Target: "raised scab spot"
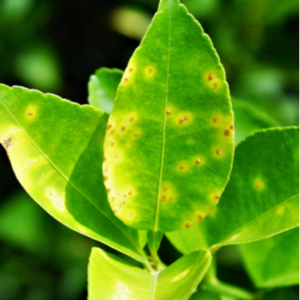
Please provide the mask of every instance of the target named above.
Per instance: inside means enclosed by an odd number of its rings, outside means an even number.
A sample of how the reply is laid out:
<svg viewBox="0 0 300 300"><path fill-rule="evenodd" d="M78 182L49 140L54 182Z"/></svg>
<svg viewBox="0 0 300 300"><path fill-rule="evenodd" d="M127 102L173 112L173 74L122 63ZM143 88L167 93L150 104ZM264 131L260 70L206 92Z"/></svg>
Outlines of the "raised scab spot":
<svg viewBox="0 0 300 300"><path fill-rule="evenodd" d="M47 193L49 197L52 197L54 195L54 191L53 190L49 190Z"/></svg>
<svg viewBox="0 0 300 300"><path fill-rule="evenodd" d="M133 72L133 68L131 66L128 70L129 73L132 73Z"/></svg>
<svg viewBox="0 0 300 300"><path fill-rule="evenodd" d="M162 202L166 200L166 195L162 195L161 200Z"/></svg>
<svg viewBox="0 0 300 300"><path fill-rule="evenodd" d="M130 196L132 194L132 190L129 190L128 193Z"/></svg>
<svg viewBox="0 0 300 300"><path fill-rule="evenodd" d="M182 170L186 167L184 165L180 165L180 169Z"/></svg>
<svg viewBox="0 0 300 300"><path fill-rule="evenodd" d="M121 126L121 131L124 131L125 129L124 125L122 128Z"/></svg>
<svg viewBox="0 0 300 300"><path fill-rule="evenodd" d="M217 149L216 152L217 155L221 155L222 153L223 152L219 149Z"/></svg>
<svg viewBox="0 0 300 300"><path fill-rule="evenodd" d="M115 143L116 142L111 142L111 147L113 147Z"/></svg>
<svg viewBox="0 0 300 300"><path fill-rule="evenodd" d="M33 115L33 112L32 111L28 111L28 115L31 116Z"/></svg>
<svg viewBox="0 0 300 300"><path fill-rule="evenodd" d="M180 118L179 122L181 125L184 121L184 119L182 118Z"/></svg>
<svg viewBox="0 0 300 300"><path fill-rule="evenodd" d="M169 114L171 113L171 110L167 109L169 110L166 110L166 113Z"/></svg>
<svg viewBox="0 0 300 300"><path fill-rule="evenodd" d="M209 82L210 81L215 77L213 75L209 75L208 78Z"/></svg>
<svg viewBox="0 0 300 300"><path fill-rule="evenodd" d="M258 190L262 190L264 188L264 184L262 180L257 178L254 183L255 188Z"/></svg>
<svg viewBox="0 0 300 300"><path fill-rule="evenodd" d="M108 159L104 156L103 158L103 162L107 160Z"/></svg>
<svg viewBox="0 0 300 300"><path fill-rule="evenodd" d="M197 217L199 221L202 221L203 220L203 216L201 214L197 214Z"/></svg>
<svg viewBox="0 0 300 300"><path fill-rule="evenodd" d="M108 131L112 128L112 124L108 124L107 128L105 129Z"/></svg>
<svg viewBox="0 0 300 300"><path fill-rule="evenodd" d="M188 223L186 223L185 226L186 228L190 228L192 226Z"/></svg>
<svg viewBox="0 0 300 300"><path fill-rule="evenodd" d="M214 123L218 123L218 118L214 117L213 119Z"/></svg>
<svg viewBox="0 0 300 300"><path fill-rule="evenodd" d="M196 165L197 163L199 165L201 162L200 158L199 160L198 158L196 161Z"/></svg>
<svg viewBox="0 0 300 300"><path fill-rule="evenodd" d="M215 195L214 199L215 199L216 202L219 202L220 196L219 195Z"/></svg>
<svg viewBox="0 0 300 300"><path fill-rule="evenodd" d="M230 131L229 130L225 130L224 133L225 136L229 136L230 135Z"/></svg>
<svg viewBox="0 0 300 300"><path fill-rule="evenodd" d="M283 213L284 209L284 207L282 206L278 208L277 211L279 214Z"/></svg>
<svg viewBox="0 0 300 300"><path fill-rule="evenodd" d="M6 148L10 147L8 146L13 146L13 138L11 137L7 138L3 141L3 146Z"/></svg>
<svg viewBox="0 0 300 300"><path fill-rule="evenodd" d="M104 179L105 182L108 178L108 176L105 176L103 177Z"/></svg>
<svg viewBox="0 0 300 300"><path fill-rule="evenodd" d="M55 205L60 209L64 208L64 204L62 200L59 199L55 201Z"/></svg>
<svg viewBox="0 0 300 300"><path fill-rule="evenodd" d="M168 189L168 187L164 187L164 190L167 191Z"/></svg>
<svg viewBox="0 0 300 300"><path fill-rule="evenodd" d="M134 212L129 212L128 215L129 218L132 218L134 214L132 213Z"/></svg>
<svg viewBox="0 0 300 300"><path fill-rule="evenodd" d="M135 132L134 135L136 138L138 136L138 132Z"/></svg>
<svg viewBox="0 0 300 300"><path fill-rule="evenodd" d="M127 83L129 79L128 78L124 78L123 82L124 80L124 83Z"/></svg>
<svg viewBox="0 0 300 300"><path fill-rule="evenodd" d="M174 197L172 196L171 195L170 200L174 200Z"/></svg>
<svg viewBox="0 0 300 300"><path fill-rule="evenodd" d="M113 203L115 201L115 197L112 197L111 200Z"/></svg>
<svg viewBox="0 0 300 300"><path fill-rule="evenodd" d="M131 122L135 119L133 117L130 117L129 121Z"/></svg>
<svg viewBox="0 0 300 300"><path fill-rule="evenodd" d="M116 209L112 211L114 212L112 213L117 214L118 212L118 210Z"/></svg>
<svg viewBox="0 0 300 300"><path fill-rule="evenodd" d="M233 130L234 130L234 125L230 125L230 129Z"/></svg>
<svg viewBox="0 0 300 300"><path fill-rule="evenodd" d="M148 69L148 74L152 74L153 73L153 69L151 68Z"/></svg>
<svg viewBox="0 0 300 300"><path fill-rule="evenodd" d="M108 194L111 192L111 189L107 188L106 191Z"/></svg>
<svg viewBox="0 0 300 300"><path fill-rule="evenodd" d="M188 120L189 118L186 114L184 117L184 120Z"/></svg>
<svg viewBox="0 0 300 300"><path fill-rule="evenodd" d="M214 84L213 87L215 89L219 86L216 84Z"/></svg>

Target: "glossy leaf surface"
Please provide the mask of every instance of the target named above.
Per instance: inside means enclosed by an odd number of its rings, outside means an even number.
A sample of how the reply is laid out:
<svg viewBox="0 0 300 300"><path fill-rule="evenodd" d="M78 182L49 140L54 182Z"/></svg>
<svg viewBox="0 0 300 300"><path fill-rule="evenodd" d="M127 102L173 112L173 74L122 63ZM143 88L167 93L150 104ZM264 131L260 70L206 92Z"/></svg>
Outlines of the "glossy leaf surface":
<svg viewBox="0 0 300 300"><path fill-rule="evenodd" d="M109 114L110 114L113 106L114 99L116 94L117 88L121 80L123 73L123 71L116 69L101 68L97 70L95 74L91 76L88 85L88 89L89 95L88 100L89 104Z"/></svg>
<svg viewBox="0 0 300 300"><path fill-rule="evenodd" d="M299 227L270 238L260 241L244 245L240 245L241 254L247 270L252 280L257 287L275 287L294 285L299 284Z"/></svg>
<svg viewBox="0 0 300 300"><path fill-rule="evenodd" d="M37 202L50 214L65 225L85 235L102 242L131 256L140 261L144 260L139 245L139 235L137 231L125 226L122 222L115 217L109 206L103 182L102 168L101 168L103 157L102 146L107 119L106 114L89 106L81 106L52 95L19 87L10 88L4 85L0 85L0 140L6 149L16 176L20 182L33 199Z"/></svg>
<svg viewBox="0 0 300 300"><path fill-rule="evenodd" d="M225 245L243 243L263 239L295 227L299 225L299 210L298 193L299 179L298 175L299 169L298 127L270 129L261 131L249 137L237 146L233 171L229 182L219 204L202 223L184 232L176 232L166 234L172 243L183 253L187 253L193 250L203 248L218 247Z"/></svg>
<svg viewBox="0 0 300 300"><path fill-rule="evenodd" d="M204 291L200 290L202 291L197 292L191 296L190 300L236 300L239 298L234 298L230 296L228 296L213 292L209 291Z"/></svg>
<svg viewBox="0 0 300 300"><path fill-rule="evenodd" d="M217 203L226 185L231 168L234 148L233 141L233 117L228 89L223 68L208 36L204 34L199 24L177 0L161 0L159 10L152 22L143 41L130 60L118 89L112 113L109 119L104 147L105 159L103 166L104 173L107 178L105 183L109 196L109 202L115 214L126 224L136 228L164 232L188 228L202 220Z"/></svg>
<svg viewBox="0 0 300 300"><path fill-rule="evenodd" d="M89 300L123 299L140 300L164 300L168 299L179 300L183 300L188 299L205 274L210 264L211 260L210 252L202 250L191 253L181 258L161 272L150 273L129 264L125 261L117 257L98 248L93 248L90 259L89 270Z"/></svg>

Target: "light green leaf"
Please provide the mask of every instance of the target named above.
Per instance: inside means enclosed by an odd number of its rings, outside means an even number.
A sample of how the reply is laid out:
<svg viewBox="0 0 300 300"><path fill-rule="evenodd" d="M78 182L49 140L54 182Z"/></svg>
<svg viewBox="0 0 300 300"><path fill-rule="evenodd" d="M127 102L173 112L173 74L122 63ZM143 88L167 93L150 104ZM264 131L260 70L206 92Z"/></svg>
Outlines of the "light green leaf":
<svg viewBox="0 0 300 300"><path fill-rule="evenodd" d="M299 210L298 193L299 181L298 177L299 163L298 128L294 127L263 130L249 137L237 146L233 171L229 182L218 206L213 210L205 220L194 228L188 229L184 234L176 232L166 234L174 246L185 253L201 248L218 247L225 245L243 243L263 239L298 226L299 222Z"/></svg>
<svg viewBox="0 0 300 300"><path fill-rule="evenodd" d="M241 254L247 270L252 280L257 287L276 287L294 285L299 284L299 228L294 229L264 240L244 245L240 245Z"/></svg>
<svg viewBox="0 0 300 300"><path fill-rule="evenodd" d="M105 156L104 173L108 178L105 184L109 194L109 200L114 213L126 224L136 228L164 232L188 228L202 220L217 203L226 185L231 168L234 148L233 139L233 117L228 89L223 68L208 36L204 34L199 24L177 0L161 0L158 12L155 16L140 46L131 58L118 89L114 107L108 124L104 148Z"/></svg>
<svg viewBox="0 0 300 300"><path fill-rule="evenodd" d="M89 96L88 99L89 104L109 114L110 114L113 106L114 99L116 94L117 88L121 80L122 74L123 76L123 71L117 69L99 68L95 74L91 76L88 85Z"/></svg>
<svg viewBox="0 0 300 300"><path fill-rule="evenodd" d="M281 125L278 122L269 116L262 112L258 110L252 105L246 102L238 100L233 100L233 108L235 119L234 121L235 125L235 140L237 144L246 137L251 134L260 129L265 129L271 127L276 127Z"/></svg>
<svg viewBox="0 0 300 300"><path fill-rule="evenodd" d="M148 246L151 253L156 253L159 248L163 237L163 233L159 232L148 231Z"/></svg>
<svg viewBox="0 0 300 300"><path fill-rule="evenodd" d="M0 141L6 149L18 180L35 201L39 203L49 214L70 228L94 239L102 242L138 260L143 261L142 252L139 248L139 237L138 232L126 226L115 217L110 209L105 191L101 169L103 157L102 146L107 119L106 114L89 106L81 106L65 100L51 94L44 94L40 92L19 87L10 88L0 84Z"/></svg>
<svg viewBox="0 0 300 300"><path fill-rule="evenodd" d="M188 299L205 274L211 262L211 255L209 251L196 251L181 258L161 272L156 272L150 273L137 267L131 265L127 262L117 257L98 248L93 248L90 259L89 270L89 300L123 299L140 300L164 300L168 299L179 300L183 300Z"/></svg>

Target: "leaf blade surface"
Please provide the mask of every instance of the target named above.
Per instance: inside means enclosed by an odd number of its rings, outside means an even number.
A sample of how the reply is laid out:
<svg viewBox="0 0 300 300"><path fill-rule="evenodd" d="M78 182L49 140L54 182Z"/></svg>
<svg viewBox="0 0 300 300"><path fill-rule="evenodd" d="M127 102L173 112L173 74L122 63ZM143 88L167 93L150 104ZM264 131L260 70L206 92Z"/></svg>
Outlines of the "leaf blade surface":
<svg viewBox="0 0 300 300"><path fill-rule="evenodd" d="M19 87L10 88L4 85L0 85L0 140L6 149L11 161L16 176L28 193L49 213L55 218L70 228L104 243L141 261L144 259L138 246L139 235L137 231L127 227L114 216L108 204L101 169L103 153L102 146L107 119L107 115L88 106L80 106L50 94L45 95L39 92Z"/></svg>
<svg viewBox="0 0 300 300"><path fill-rule="evenodd" d="M143 41L130 60L118 89L112 113L109 120L104 147L106 161L103 165L104 173L109 177L105 183L109 192L109 201L114 212L124 223L136 228L163 232L188 228L202 220L217 203L227 182L231 168L233 153L233 115L224 71L210 40L196 21L177 0L162 0L159 9Z"/></svg>
<svg viewBox="0 0 300 300"><path fill-rule="evenodd" d="M89 270L89 300L115 299L150 300L178 299L183 300L188 299L205 274L211 262L211 256L209 252L200 250L183 257L161 272L148 273L144 270L140 269L129 264L123 260L98 248L93 248L90 259Z"/></svg>
<svg viewBox="0 0 300 300"><path fill-rule="evenodd" d="M206 219L195 228L188 229L185 235L180 235L176 232L168 233L167 236L176 247L184 252L201 248L219 247L226 245L244 243L266 238L298 226L299 222L299 213L298 188L299 184L298 173L299 152L298 139L298 128L294 127L287 128L277 128L260 131L249 137L238 145L236 151L235 162L230 181L217 208L212 211ZM214 235L209 234L214 231Z"/></svg>

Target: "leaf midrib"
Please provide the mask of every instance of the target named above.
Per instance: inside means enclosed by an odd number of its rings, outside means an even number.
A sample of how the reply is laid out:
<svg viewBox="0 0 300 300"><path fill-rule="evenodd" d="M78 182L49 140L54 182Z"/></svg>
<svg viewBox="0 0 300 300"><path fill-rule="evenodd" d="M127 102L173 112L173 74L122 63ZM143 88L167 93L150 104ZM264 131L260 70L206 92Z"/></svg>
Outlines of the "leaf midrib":
<svg viewBox="0 0 300 300"><path fill-rule="evenodd" d="M98 211L107 219L108 219L113 226L117 228L117 230L121 232L134 247L141 256L141 258L145 258L144 257L141 251L138 246L134 243L132 239L119 229L117 225L113 223L109 217L107 216L86 196L71 182L69 178L68 178L60 171L58 167L57 168L53 162L52 162L48 156L43 153L43 152L36 144L14 116L2 101L1 102L2 104L5 109L13 119L16 123L23 131L27 137L28 139L41 154L48 162L58 173L60 175L69 183L72 187Z"/></svg>
<svg viewBox="0 0 300 300"><path fill-rule="evenodd" d="M171 8L170 6L169 13L169 30L168 49L167 70L166 83L165 100L163 114L163 125L162 144L161 159L160 170L158 188L157 192L156 207L154 223L154 232L159 230L158 229L158 223L160 208L160 193L162 181L163 167L164 161L165 143L166 115L166 111L168 99L169 79L170 56L171 42Z"/></svg>

